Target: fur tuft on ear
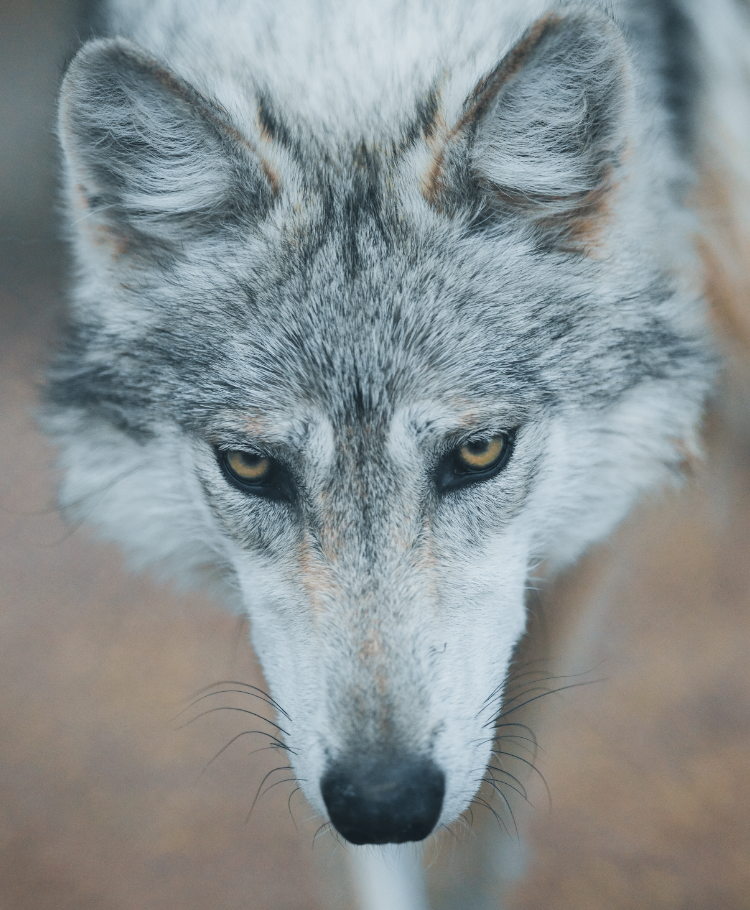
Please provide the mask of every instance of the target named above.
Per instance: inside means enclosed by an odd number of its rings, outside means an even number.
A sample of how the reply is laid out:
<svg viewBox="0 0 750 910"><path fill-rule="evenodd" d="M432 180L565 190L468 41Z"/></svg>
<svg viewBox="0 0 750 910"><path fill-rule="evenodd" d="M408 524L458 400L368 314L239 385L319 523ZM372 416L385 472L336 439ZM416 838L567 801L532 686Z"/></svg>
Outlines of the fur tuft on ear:
<svg viewBox="0 0 750 910"><path fill-rule="evenodd" d="M447 199L449 207L478 195L481 206L507 216L520 216L534 223L551 243L567 244L585 242L588 233L593 231L606 200L624 144L624 124L630 85L626 45L617 26L604 14L575 7L553 12L538 20L495 69L482 79L465 103L459 122L448 132L434 160L428 198L439 206Z"/></svg>
<svg viewBox="0 0 750 910"><path fill-rule="evenodd" d="M277 177L244 136L231 124L226 111L165 69L134 44L122 39L92 41L82 48L69 67L60 94L59 131L76 203L86 211L86 220L119 238L118 250L142 240L181 243L194 234L255 220L269 208L278 189Z"/></svg>

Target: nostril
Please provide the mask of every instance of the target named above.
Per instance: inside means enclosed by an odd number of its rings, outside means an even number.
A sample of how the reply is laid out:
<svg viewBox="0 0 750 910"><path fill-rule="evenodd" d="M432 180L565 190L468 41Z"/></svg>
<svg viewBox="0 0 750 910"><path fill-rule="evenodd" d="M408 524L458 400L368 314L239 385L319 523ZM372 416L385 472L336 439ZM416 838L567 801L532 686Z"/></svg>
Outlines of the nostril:
<svg viewBox="0 0 750 910"><path fill-rule="evenodd" d="M396 757L353 761L340 761L330 767L321 782L321 790L332 824L341 835L353 844L383 844L422 840L432 832L441 813L445 789L445 776L435 763L427 759L405 759Z"/></svg>

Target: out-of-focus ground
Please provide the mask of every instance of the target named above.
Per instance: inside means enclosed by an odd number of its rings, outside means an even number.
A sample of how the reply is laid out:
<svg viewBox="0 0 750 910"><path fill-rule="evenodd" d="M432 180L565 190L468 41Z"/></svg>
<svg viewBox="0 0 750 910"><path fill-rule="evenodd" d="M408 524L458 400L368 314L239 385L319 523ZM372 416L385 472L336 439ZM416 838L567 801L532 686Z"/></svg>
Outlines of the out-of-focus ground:
<svg viewBox="0 0 750 910"><path fill-rule="evenodd" d="M206 764L238 732L272 727L236 711L215 712L182 727L205 707L219 704L256 710L250 698L230 694L207 700L175 719L193 692L225 678L263 685L242 623L199 595L179 595L124 570L117 550L93 541L85 528L66 527L54 510L53 454L34 424L37 387L61 318L66 258L52 213L54 175L52 129L55 86L66 54L75 44L76 3L8 0L0 4L0 909L5 910L310 910L347 902L346 893L331 896L328 871L339 867L341 850L326 836L312 844L319 823L289 782L267 791L246 820L256 791L268 771L288 763L281 752L253 752L267 743L262 734L246 735L206 768ZM550 686L604 680L543 698L532 718L541 746L534 760L552 792L550 802L533 772L524 778L536 810L513 807L530 832L524 870L507 892L505 910L741 910L750 904L750 370L735 356L707 426L707 460L686 487L642 505L617 535L533 606L549 630L535 651L568 654L555 673L579 674ZM444 836L432 878L433 889L449 892L478 843L456 829L462 844ZM267 783L288 777L280 770Z"/></svg>

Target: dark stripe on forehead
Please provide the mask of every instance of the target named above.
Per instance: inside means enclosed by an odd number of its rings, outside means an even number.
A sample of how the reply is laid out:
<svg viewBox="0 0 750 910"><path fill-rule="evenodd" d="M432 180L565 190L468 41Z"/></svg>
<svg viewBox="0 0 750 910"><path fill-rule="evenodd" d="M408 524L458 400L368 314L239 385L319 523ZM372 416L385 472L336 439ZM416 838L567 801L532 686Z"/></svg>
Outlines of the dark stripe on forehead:
<svg viewBox="0 0 750 910"><path fill-rule="evenodd" d="M338 185L332 188L334 195L333 201L334 218L329 227L340 237L342 256L347 278L353 279L361 272L365 259L392 249L395 223L389 224L383 178L384 164L382 154L362 140L353 147L351 154L351 168ZM383 249L376 250L373 246L373 239L378 245L383 244Z"/></svg>

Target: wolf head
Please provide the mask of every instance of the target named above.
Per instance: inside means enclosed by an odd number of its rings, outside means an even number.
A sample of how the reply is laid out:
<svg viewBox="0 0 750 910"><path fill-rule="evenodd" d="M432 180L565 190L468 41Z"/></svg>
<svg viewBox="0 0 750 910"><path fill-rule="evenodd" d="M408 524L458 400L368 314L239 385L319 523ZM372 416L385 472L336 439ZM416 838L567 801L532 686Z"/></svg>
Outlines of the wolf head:
<svg viewBox="0 0 750 910"><path fill-rule="evenodd" d="M131 43L120 39L91 42L73 60L61 92L60 121L79 270L70 337L50 377L51 424L63 451L62 501L126 546L138 564L160 566L184 580L207 574L224 580L250 616L253 640L275 699L287 711L286 741L306 796L354 844L418 840L465 809L483 776L504 680L525 623L524 590L536 564L565 565L619 521L638 494L678 466L693 439L710 373L700 302L682 279L686 230L670 196L667 140L637 130L640 91L622 34L605 15L575 8L545 16L456 106L449 73L413 97L400 123L369 125L360 135L320 136L309 123L287 118L259 88L253 98L255 120L241 119Z"/></svg>

